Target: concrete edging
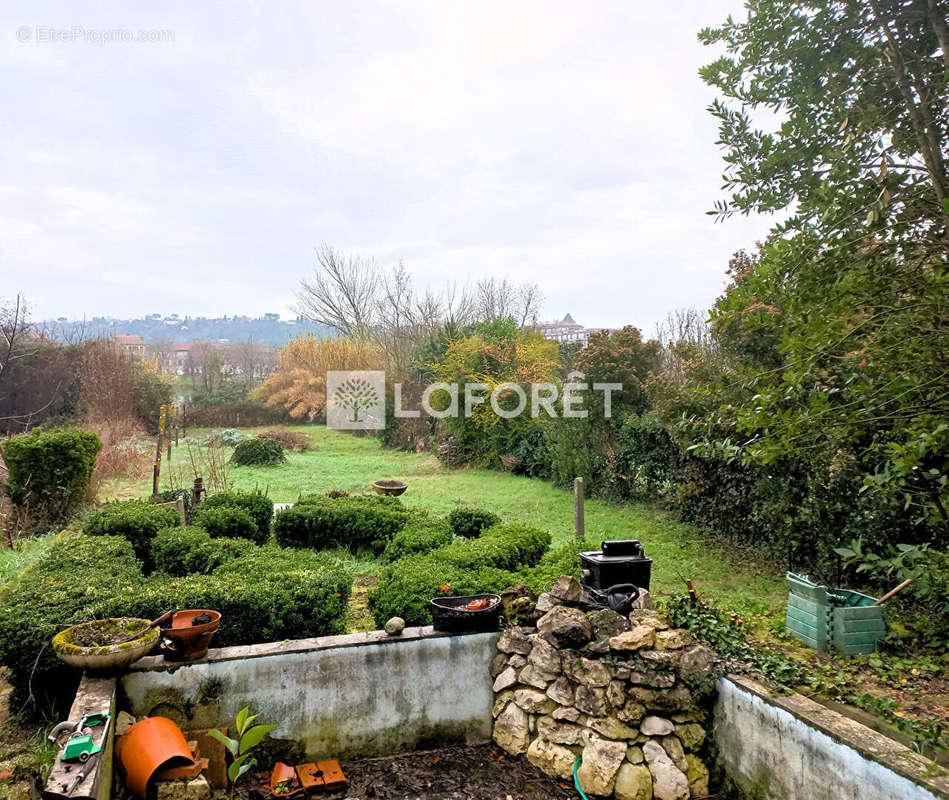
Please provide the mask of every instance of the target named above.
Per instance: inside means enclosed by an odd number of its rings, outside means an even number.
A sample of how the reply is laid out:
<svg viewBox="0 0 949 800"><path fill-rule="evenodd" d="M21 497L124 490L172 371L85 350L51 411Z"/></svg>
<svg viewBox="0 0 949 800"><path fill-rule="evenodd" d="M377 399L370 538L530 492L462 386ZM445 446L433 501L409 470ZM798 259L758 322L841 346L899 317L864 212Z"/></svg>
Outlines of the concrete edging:
<svg viewBox="0 0 949 800"><path fill-rule="evenodd" d="M185 730L227 726L241 708L249 704L262 721L278 724L268 740L276 747L299 748L312 759L390 754L436 743L484 743L490 740L493 702L490 668L499 633L445 634L426 628L408 628L398 637L379 631L210 650L205 659L184 663L169 663L160 658L141 659L121 677L121 686L129 711L135 716L158 715L170 717Z"/></svg>
<svg viewBox="0 0 949 800"><path fill-rule="evenodd" d="M764 685L745 676L730 675L723 679L772 708L779 709L810 728L857 753L871 764L864 764L864 770L871 770L874 763L880 767L906 779L919 788L918 797L949 798L949 772L902 744L812 700L798 693L780 694L771 691ZM723 754L729 774L740 782L743 765L747 765L753 758L739 764L740 756ZM841 797L838 785L827 786L828 797ZM716 729L722 721L721 705L716 705ZM809 767L802 753L802 771ZM813 797L822 796L815 786ZM729 758L736 762L728 765Z"/></svg>

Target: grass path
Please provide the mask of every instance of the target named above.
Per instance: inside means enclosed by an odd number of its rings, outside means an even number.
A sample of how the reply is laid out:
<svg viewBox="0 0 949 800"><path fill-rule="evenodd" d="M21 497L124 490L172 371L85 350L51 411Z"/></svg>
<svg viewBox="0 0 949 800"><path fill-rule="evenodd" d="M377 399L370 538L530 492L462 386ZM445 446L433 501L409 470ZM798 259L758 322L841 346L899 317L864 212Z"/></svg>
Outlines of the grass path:
<svg viewBox="0 0 949 800"><path fill-rule="evenodd" d="M521 521L551 531L555 547L573 536L573 494L554 487L551 483L491 470L475 469L445 470L432 455L383 450L374 438L360 437L319 426L296 426L291 429L310 436L314 446L309 452L288 455L288 463L279 467L228 467L228 481L237 488L267 490L274 502L292 502L301 494L338 489L364 491L378 478L397 478L410 485L402 499L406 504L443 514L459 504L485 506L505 519ZM740 552L709 544L694 527L677 521L671 513L643 505L612 505L599 500L587 500L585 511L587 533L595 539L634 538L641 539L648 555L653 558L653 593L660 596L684 591L684 577L692 578L699 592L727 609L749 617L783 616L787 592L782 573L773 566ZM149 491L144 481L110 481L103 488L103 496L137 496ZM185 462L184 446L172 459L178 464Z"/></svg>

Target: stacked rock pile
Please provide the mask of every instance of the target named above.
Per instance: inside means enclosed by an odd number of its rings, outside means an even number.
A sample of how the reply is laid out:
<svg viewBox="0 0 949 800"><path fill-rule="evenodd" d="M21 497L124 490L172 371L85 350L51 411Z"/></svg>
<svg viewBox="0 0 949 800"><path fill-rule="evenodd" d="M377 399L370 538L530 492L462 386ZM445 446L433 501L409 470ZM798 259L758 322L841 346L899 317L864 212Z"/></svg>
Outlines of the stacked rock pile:
<svg viewBox="0 0 949 800"><path fill-rule="evenodd" d="M605 608L587 613L571 604L580 600L580 586L575 579L564 576L536 602L545 612L533 627L512 627L502 632L491 668L494 679L494 741L510 754L524 755L545 773L572 781L575 760L582 757L577 777L585 793L625 800L683 800L708 795L708 769L697 754L704 742L706 714L694 699L692 689L706 681L715 666L714 652L692 641L688 631L672 629L655 610L635 609L627 616Z"/></svg>

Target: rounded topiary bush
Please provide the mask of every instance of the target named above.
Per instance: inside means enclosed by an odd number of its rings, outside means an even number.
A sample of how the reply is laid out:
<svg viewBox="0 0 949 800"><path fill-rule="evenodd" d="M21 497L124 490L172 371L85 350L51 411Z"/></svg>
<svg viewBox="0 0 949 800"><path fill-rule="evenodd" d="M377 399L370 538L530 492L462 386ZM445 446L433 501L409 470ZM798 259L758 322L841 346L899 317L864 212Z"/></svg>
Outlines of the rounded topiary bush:
<svg viewBox="0 0 949 800"><path fill-rule="evenodd" d="M192 574L207 574L231 560L245 555L253 549L253 544L247 540L235 538L213 538L204 528L196 526L165 528L158 532L152 541L151 546L152 559L158 572L168 575L181 577Z"/></svg>
<svg viewBox="0 0 949 800"><path fill-rule="evenodd" d="M448 516L448 522L455 534L465 538L474 538L481 535L482 531L500 522L500 517L488 510L463 506L453 509Z"/></svg>
<svg viewBox="0 0 949 800"><path fill-rule="evenodd" d="M97 454L102 446L98 437L93 433L76 428L58 428L46 431L38 428L26 435L12 437L0 445L0 449L9 473L3 490L13 503L27 513L36 525L56 525L72 514L82 503L90 485Z"/></svg>
<svg viewBox="0 0 949 800"><path fill-rule="evenodd" d="M204 507L202 503L196 511L194 517L194 523L205 530L213 538L223 537L247 539L253 541L258 540L259 534L256 522L246 509L235 506Z"/></svg>
<svg viewBox="0 0 949 800"><path fill-rule="evenodd" d="M273 439L250 438L237 444L231 459L232 464L243 466L273 466L283 463L286 459L282 445Z"/></svg>
<svg viewBox="0 0 949 800"><path fill-rule="evenodd" d="M180 525L180 518L177 510L170 506L157 505L147 501L131 500L107 503L84 521L83 532L93 535L110 535L121 536L130 542L137 557L150 569L153 565L151 559L151 542L159 530Z"/></svg>
<svg viewBox="0 0 949 800"><path fill-rule="evenodd" d="M201 504L201 508L217 508L225 506L241 508L248 512L253 519L257 528L257 536L253 538L259 543L263 543L270 537L271 523L273 516L273 502L263 493L258 491L250 492L232 490L217 492L208 496Z"/></svg>

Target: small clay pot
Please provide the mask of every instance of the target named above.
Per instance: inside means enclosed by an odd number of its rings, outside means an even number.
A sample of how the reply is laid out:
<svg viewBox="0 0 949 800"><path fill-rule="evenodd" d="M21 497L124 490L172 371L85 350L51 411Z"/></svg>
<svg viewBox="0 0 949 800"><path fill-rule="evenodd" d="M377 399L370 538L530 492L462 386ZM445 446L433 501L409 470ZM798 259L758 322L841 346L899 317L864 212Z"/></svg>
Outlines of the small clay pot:
<svg viewBox="0 0 949 800"><path fill-rule="evenodd" d="M221 622L221 613L207 609L191 609L179 611L172 615L169 628L162 628L162 635L172 643L172 647L164 650L165 659L190 661L202 658L207 654L210 643ZM197 625L193 624L194 619L204 614L211 616L210 621Z"/></svg>
<svg viewBox="0 0 949 800"><path fill-rule="evenodd" d="M116 740L116 754L126 772L126 786L139 797L146 798L149 782L156 772L173 767L188 766L194 763L185 737L176 723L166 717L149 717L135 724L123 735Z"/></svg>

